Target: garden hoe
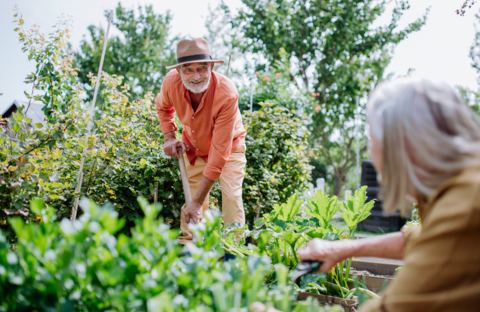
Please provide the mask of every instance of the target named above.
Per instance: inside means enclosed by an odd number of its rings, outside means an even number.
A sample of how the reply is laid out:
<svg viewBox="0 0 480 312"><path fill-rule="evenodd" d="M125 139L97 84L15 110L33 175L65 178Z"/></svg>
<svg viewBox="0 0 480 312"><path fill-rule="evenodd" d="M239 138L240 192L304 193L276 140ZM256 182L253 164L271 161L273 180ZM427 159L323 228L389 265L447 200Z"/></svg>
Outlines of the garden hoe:
<svg viewBox="0 0 480 312"><path fill-rule="evenodd" d="M185 203L188 204L192 201L192 198L186 170L186 168L183 156L182 156L178 159L183 189L184 194L185 198Z"/></svg>
<svg viewBox="0 0 480 312"><path fill-rule="evenodd" d="M183 210L187 204L191 203L192 199L190 187L188 180L188 178L184 159L182 154L178 159L179 166L181 175L182 185L185 198L185 203L182 207L181 209ZM179 238L179 243L184 244L189 243L192 239L192 237L184 236L183 232L182 234ZM185 217L183 213L181 211L181 218Z"/></svg>

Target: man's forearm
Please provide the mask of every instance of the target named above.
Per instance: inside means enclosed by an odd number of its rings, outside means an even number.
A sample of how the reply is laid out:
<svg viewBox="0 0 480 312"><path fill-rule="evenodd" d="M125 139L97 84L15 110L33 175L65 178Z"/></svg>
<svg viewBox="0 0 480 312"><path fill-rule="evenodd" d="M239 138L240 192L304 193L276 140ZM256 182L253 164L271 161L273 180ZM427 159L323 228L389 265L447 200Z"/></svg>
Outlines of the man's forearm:
<svg viewBox="0 0 480 312"><path fill-rule="evenodd" d="M344 252L345 250L344 258L359 257L363 256L370 257L378 257L396 259L402 259L403 257L405 240L402 233L400 232L393 233L372 237L354 240L346 240L342 242L345 244Z"/></svg>
<svg viewBox="0 0 480 312"><path fill-rule="evenodd" d="M169 140L176 139L176 131L170 131L172 132L165 133L164 136L164 140L165 142Z"/></svg>
<svg viewBox="0 0 480 312"><path fill-rule="evenodd" d="M196 193L197 194L192 194L193 196L192 200L197 203L201 205L202 205L206 198L211 188L215 181L209 179L204 176L202 176L199 182L199 187Z"/></svg>

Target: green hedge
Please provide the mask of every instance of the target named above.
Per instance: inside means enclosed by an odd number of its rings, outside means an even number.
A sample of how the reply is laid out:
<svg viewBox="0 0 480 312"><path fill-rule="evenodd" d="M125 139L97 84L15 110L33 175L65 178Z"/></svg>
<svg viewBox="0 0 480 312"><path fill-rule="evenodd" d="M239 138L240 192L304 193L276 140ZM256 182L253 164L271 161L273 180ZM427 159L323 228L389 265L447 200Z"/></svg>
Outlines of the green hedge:
<svg viewBox="0 0 480 312"><path fill-rule="evenodd" d="M55 207L59 216L69 216L75 197L74 193L81 156L87 143L82 196L87 196L100 203L112 202L119 213L131 224L142 214L136 200L137 196L142 196L153 202L155 198L160 203L173 209L163 211L164 216L170 220L178 220L179 212L183 199L180 180L176 162L164 155L162 149L163 141L151 95L140 101L130 102L127 96L128 91L119 85L121 78L105 75L103 79L103 96L109 103L97 116L95 124L95 132L85 141L86 134L87 112L80 99L69 107L68 111L57 117L58 122L30 127L29 120L20 113L15 114L9 125L11 136L3 136L0 140L0 205L4 208L0 213L4 226L8 215L15 215L29 216L29 200L34 197L41 197L50 205Z"/></svg>
<svg viewBox="0 0 480 312"><path fill-rule="evenodd" d="M247 131L247 164L243 195L248 222L251 226L255 219L272 209L275 204L284 202L295 193L306 190L310 177L310 167L308 163L307 149L308 131L303 120L285 108L269 104L262 104L258 111L245 113L244 118Z"/></svg>

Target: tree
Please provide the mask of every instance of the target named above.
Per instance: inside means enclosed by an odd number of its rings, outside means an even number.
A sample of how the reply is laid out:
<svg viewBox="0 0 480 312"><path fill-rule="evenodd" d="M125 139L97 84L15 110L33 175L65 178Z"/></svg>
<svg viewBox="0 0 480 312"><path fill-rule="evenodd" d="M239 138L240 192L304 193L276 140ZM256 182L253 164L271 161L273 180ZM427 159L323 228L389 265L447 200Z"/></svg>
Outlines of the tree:
<svg viewBox="0 0 480 312"><path fill-rule="evenodd" d="M461 16L464 16L467 10L472 8L474 5L476 1L477 0L464 0L463 4L462 5L459 9L456 10L456 13Z"/></svg>
<svg viewBox="0 0 480 312"><path fill-rule="evenodd" d="M478 89L477 90L473 90L469 88L461 86L457 86L457 92L458 90L460 96L466 104L470 106L477 114L480 114L480 93Z"/></svg>
<svg viewBox="0 0 480 312"><path fill-rule="evenodd" d="M470 49L470 54L471 64L477 75L477 89L473 90L469 88L463 87L457 87L457 88L462 99L478 113L480 113L480 89L479 91L480 83L480 32L479 28L480 24L480 13L476 13L476 20L477 20L475 24L476 32L474 40Z"/></svg>
<svg viewBox="0 0 480 312"><path fill-rule="evenodd" d="M377 20L385 14L388 8L387 1L363 0L354 2L343 0L317 1L308 0L242 0L243 6L231 20L234 29L242 33L245 38L240 44L243 51L261 54L266 60L266 65L270 66L282 58L282 53L287 53L289 62L289 76L292 84L305 93L314 95L315 101L310 110L312 116L310 145L325 164L330 165L335 184L335 193L339 193L348 172L355 162L355 151L353 147L360 129L355 124L357 118L364 119L360 114L368 94L375 85L383 78L385 69L391 58L394 47L411 33L419 30L425 24L427 13L409 24L404 29L399 29L399 21L403 14L409 7L408 1L398 1L392 10L389 22L385 25L378 26Z"/></svg>
<svg viewBox="0 0 480 312"><path fill-rule="evenodd" d="M76 78L76 70L70 66L71 60L68 42L70 34L69 20L61 20L53 27L54 31L47 36L39 31L38 27L25 28L25 22L22 15L17 12L14 15L15 32L18 34L19 41L22 47L22 51L26 54L27 58L35 64L34 70L26 76L25 82L31 85L30 92L23 92L29 101L25 111L26 112L29 108L32 101L42 102L43 106L42 109L46 117L49 122L56 122L61 120L61 114L66 112L74 99L78 95L76 89L78 82Z"/></svg>
<svg viewBox="0 0 480 312"><path fill-rule="evenodd" d="M131 90L130 94L136 99L140 98L149 91L157 92L161 86L162 78L167 71L165 66L175 63L175 53L172 49L172 41L168 36L171 19L169 11L164 15L156 14L151 5L143 7L139 6L137 15L134 10L126 9L119 3L116 8L113 26L121 33L110 38L109 41L104 64L104 71L112 75L120 75L124 77L124 82L128 84ZM97 73L101 53L104 35L104 29L90 24L88 28L89 39L83 39L79 50L75 55L75 65L79 70L79 78L86 85L90 84L89 73Z"/></svg>

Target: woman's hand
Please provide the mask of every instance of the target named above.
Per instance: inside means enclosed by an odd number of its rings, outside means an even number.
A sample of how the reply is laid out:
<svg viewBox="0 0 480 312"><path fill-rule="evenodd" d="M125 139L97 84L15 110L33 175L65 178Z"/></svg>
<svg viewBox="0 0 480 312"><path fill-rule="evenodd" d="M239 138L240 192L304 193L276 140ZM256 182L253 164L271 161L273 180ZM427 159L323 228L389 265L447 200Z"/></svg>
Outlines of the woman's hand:
<svg viewBox="0 0 480 312"><path fill-rule="evenodd" d="M323 263L319 270L319 271L323 272L327 272L339 262L343 260L348 257L348 251L351 245L350 241L331 241L323 240L316 238L309 242L306 246L302 247L298 252L299 258L304 261L306 260L322 262Z"/></svg>
<svg viewBox="0 0 480 312"><path fill-rule="evenodd" d="M333 241L320 240L316 238L310 241L306 246L299 249L298 253L300 260L320 261L324 263L319 270L323 272L327 272L340 261L353 257L376 257L398 259L402 260L405 242L404 235L400 232L396 232L377 236L359 239L352 239Z"/></svg>

